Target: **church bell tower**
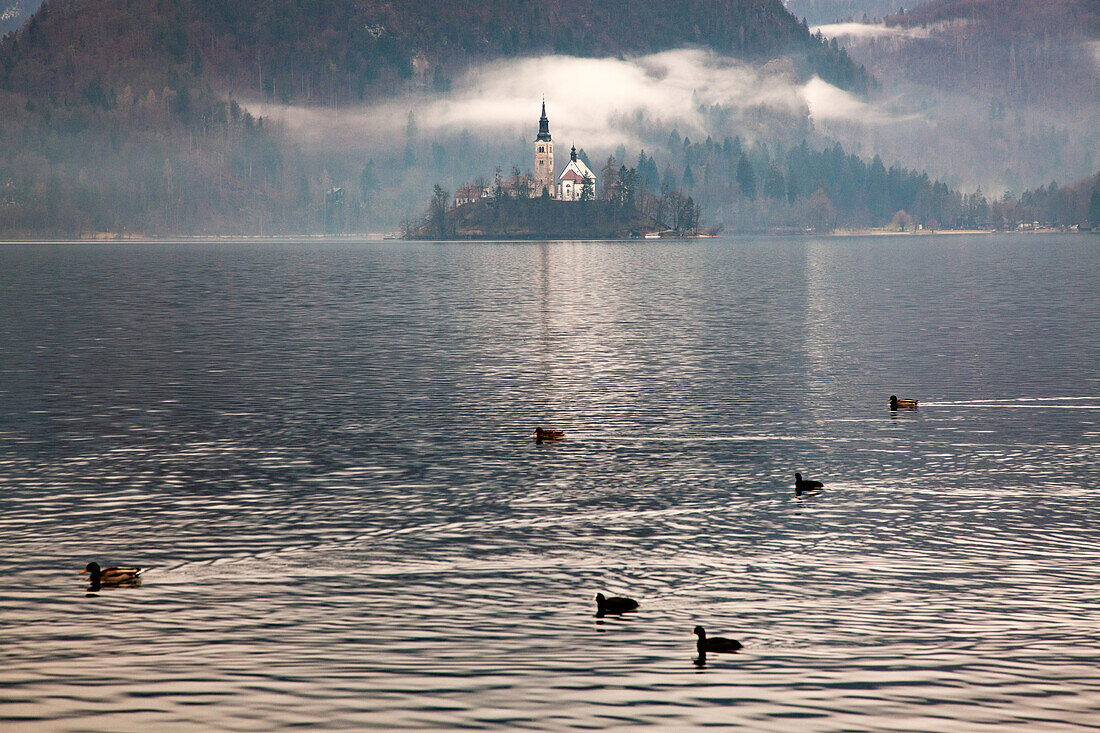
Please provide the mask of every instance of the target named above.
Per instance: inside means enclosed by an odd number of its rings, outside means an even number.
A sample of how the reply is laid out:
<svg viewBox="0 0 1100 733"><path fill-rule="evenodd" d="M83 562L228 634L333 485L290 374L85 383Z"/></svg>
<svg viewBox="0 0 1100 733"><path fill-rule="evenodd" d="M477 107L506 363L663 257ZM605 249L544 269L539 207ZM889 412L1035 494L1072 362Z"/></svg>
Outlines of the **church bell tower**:
<svg viewBox="0 0 1100 733"><path fill-rule="evenodd" d="M534 171L535 185L534 196L541 196L545 190L551 198L556 198L556 187L553 148L545 106L545 100L542 101L542 112L539 122L539 130L535 143L535 167Z"/></svg>

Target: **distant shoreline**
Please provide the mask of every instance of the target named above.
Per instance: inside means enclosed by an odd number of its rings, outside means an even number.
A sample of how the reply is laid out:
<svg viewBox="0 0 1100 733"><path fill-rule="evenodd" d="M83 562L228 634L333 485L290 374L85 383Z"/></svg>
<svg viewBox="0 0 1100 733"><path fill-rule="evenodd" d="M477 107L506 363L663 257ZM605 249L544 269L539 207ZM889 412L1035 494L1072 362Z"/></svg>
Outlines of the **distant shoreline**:
<svg viewBox="0 0 1100 733"><path fill-rule="evenodd" d="M659 238L629 237L557 237L519 235L515 236L470 236L445 239L409 238L378 232L339 234L269 234L151 235L114 235L106 233L85 236L61 237L0 237L0 245L15 244L156 244L218 242L285 242L309 240L325 241L420 242L426 241L449 242L508 242L571 241L605 241L646 243L728 237L909 237L976 235L1057 235L1100 234L1100 229L1075 230L1051 228L1022 230L965 229L943 229L899 232L879 229L839 229L829 232L782 231L740 232L727 230L717 234L706 233L664 236Z"/></svg>
<svg viewBox="0 0 1100 733"><path fill-rule="evenodd" d="M1087 234L1100 233L1100 230L1059 228L1049 228L1045 229L1003 230L991 229L945 229L906 231L902 232L877 229L869 229L835 230L827 236L924 236L947 235L990 235L994 234L1011 235L1071 234Z"/></svg>

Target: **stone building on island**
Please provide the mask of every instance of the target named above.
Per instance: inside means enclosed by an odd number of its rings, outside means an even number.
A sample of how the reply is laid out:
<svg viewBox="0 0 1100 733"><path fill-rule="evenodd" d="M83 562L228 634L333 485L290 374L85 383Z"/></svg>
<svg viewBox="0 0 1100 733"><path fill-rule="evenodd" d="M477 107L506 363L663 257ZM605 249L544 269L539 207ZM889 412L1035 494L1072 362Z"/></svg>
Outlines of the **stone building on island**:
<svg viewBox="0 0 1100 733"><path fill-rule="evenodd" d="M575 145L571 149L569 163L559 176L558 189L559 198L565 201L579 201L586 198L595 199L595 175L585 164L582 160L578 159ZM586 197L585 192L586 185L589 189Z"/></svg>
<svg viewBox="0 0 1100 733"><path fill-rule="evenodd" d="M511 198L536 198L545 195L553 199L572 202L596 198L596 176L577 155L575 145L571 149L569 162L559 175L555 175L554 150L544 99L539 122L539 129L534 142L534 171L530 174L505 180L500 187L502 194ZM482 199L491 197L493 193L490 187L467 184L459 188L455 196L455 205L460 206Z"/></svg>

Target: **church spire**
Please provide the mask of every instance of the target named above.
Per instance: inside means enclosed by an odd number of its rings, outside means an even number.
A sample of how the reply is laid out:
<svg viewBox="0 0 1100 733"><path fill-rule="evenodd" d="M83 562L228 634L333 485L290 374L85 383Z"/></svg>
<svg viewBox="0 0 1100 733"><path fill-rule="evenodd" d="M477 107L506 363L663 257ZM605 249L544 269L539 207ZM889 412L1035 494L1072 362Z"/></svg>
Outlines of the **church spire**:
<svg viewBox="0 0 1100 733"><path fill-rule="evenodd" d="M576 149L574 144L571 149L570 158L572 162L576 162L577 160L577 154Z"/></svg>
<svg viewBox="0 0 1100 733"><path fill-rule="evenodd" d="M549 124L545 107L545 99L543 99L541 116L539 122L539 132L536 139L538 141L550 141L551 137L549 131Z"/></svg>

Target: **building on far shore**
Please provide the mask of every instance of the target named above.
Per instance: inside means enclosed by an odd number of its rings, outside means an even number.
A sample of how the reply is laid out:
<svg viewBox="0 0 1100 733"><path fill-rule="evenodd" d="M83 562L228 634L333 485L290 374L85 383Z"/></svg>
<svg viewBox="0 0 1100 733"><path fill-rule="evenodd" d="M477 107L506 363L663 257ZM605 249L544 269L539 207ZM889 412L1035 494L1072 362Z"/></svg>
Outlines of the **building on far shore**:
<svg viewBox="0 0 1100 733"><path fill-rule="evenodd" d="M545 104L543 100L538 132L534 144L534 170L532 174L502 180L501 193L511 198L536 198L545 195L553 199L574 202L587 198L594 199L596 195L596 176L578 156L574 145L571 150L569 162L559 176L555 175L554 150ZM455 193L455 205L460 206L494 195L491 188L465 184ZM584 193L587 186L589 194Z"/></svg>

